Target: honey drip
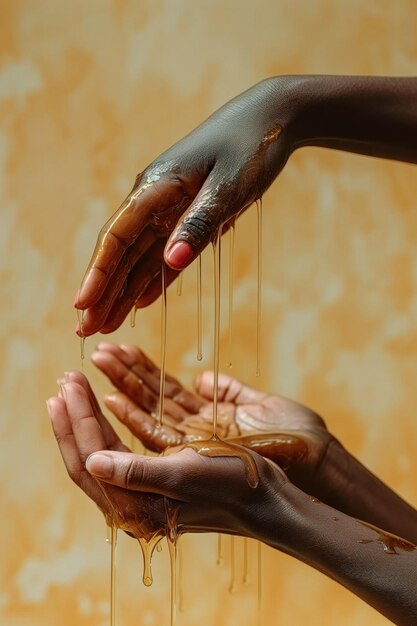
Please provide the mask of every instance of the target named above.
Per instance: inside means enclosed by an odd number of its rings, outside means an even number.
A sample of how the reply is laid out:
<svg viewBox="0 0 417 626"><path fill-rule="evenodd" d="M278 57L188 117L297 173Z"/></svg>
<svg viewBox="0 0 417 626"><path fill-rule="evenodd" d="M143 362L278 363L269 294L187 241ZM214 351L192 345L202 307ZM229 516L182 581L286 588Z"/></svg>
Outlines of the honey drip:
<svg viewBox="0 0 417 626"><path fill-rule="evenodd" d="M110 625L115 626L116 620L115 622L116 608L115 602L116 582L116 557L117 535L117 528L112 524L110 527L110 536L111 554L110 577Z"/></svg>
<svg viewBox="0 0 417 626"><path fill-rule="evenodd" d="M250 487L255 488L259 485L259 476L256 464L252 455L248 450L241 446L224 441L214 436L208 440L197 440L188 442L179 449L175 448L174 452L178 451L185 448L191 448L198 454L202 456L215 457L236 457L243 463L245 470L247 481ZM167 455L171 454L169 447L164 453Z"/></svg>
<svg viewBox="0 0 417 626"><path fill-rule="evenodd" d="M228 322L228 338L229 360L227 364L228 368L232 368L233 359L232 348L233 348L232 341L232 332L233 310L233 278L234 256L235 223L233 223L230 228L229 235L229 282L228 286L229 290L229 309L228 313L229 317Z"/></svg>
<svg viewBox="0 0 417 626"><path fill-rule="evenodd" d="M257 319L256 323L257 325L256 340L257 344L256 361L256 375L258 378L261 374L261 323L262 277L262 197L256 202L257 210L257 224L258 234L257 257Z"/></svg>
<svg viewBox="0 0 417 626"><path fill-rule="evenodd" d="M111 599L115 588L115 549L116 545L117 529L121 529L131 536L137 539L140 546L143 557L143 575L142 579L145 586L150 586L153 582L151 566L152 555L157 545L162 540L162 530L147 535L147 537L143 536L144 529L136 522L126 521L123 515L114 504L108 495L106 490L100 480L96 479L96 482L108 504L109 509L112 513L104 512L105 519L107 524L110 529L110 542L112 546L111 573ZM111 600L111 607L115 604ZM110 625L113 626L113 621Z"/></svg>
<svg viewBox="0 0 417 626"><path fill-rule="evenodd" d="M174 541L169 537L167 537L167 542L169 551L170 563L170 626L175 626L176 620L176 580L177 582L176 568L177 552L176 543L175 539Z"/></svg>
<svg viewBox="0 0 417 626"><path fill-rule="evenodd" d="M130 439L130 447L132 452L135 452L136 442L136 438L134 434L132 433L131 432Z"/></svg>
<svg viewBox="0 0 417 626"><path fill-rule="evenodd" d="M166 537L169 551L170 561L171 597L170 626L175 626L176 620L176 610L177 578L176 564L177 560L177 542L178 538L177 519L179 510L179 506L173 507L173 503L166 498L164 498L167 526Z"/></svg>
<svg viewBox="0 0 417 626"><path fill-rule="evenodd" d="M249 583L249 576L248 571L249 571L248 567L249 563L248 558L248 545L249 541L247 537L244 537L243 542L243 572L242 581L244 585L250 584Z"/></svg>
<svg viewBox="0 0 417 626"><path fill-rule="evenodd" d="M135 327L136 319L136 315L137 309L135 304L131 310L130 319L130 325L133 329Z"/></svg>
<svg viewBox="0 0 417 626"><path fill-rule="evenodd" d="M201 254L197 258L197 360L201 361L203 357L202 350L202 273Z"/></svg>
<svg viewBox="0 0 417 626"><path fill-rule="evenodd" d="M142 537L137 537L142 552L143 558L143 584L148 587L152 585L153 581L151 565L153 553L158 543L161 541L162 537L159 533L157 533L148 540Z"/></svg>
<svg viewBox="0 0 417 626"><path fill-rule="evenodd" d="M163 423L164 400L165 386L165 379L166 357L166 315L167 309L166 286L166 267L163 262L161 272L162 289L161 312L161 357L160 380L159 406L158 409L158 427L162 427Z"/></svg>
<svg viewBox="0 0 417 626"><path fill-rule="evenodd" d="M374 530L378 535L376 538L359 540L360 544L376 543L382 545L384 552L392 555L399 554L398 550L407 551L412 551L417 549L415 545L408 541L390 533L385 532L374 526L365 522L358 520L360 524Z"/></svg>
<svg viewBox="0 0 417 626"><path fill-rule="evenodd" d="M85 346L85 338L83 330L84 312L84 310L81 310L77 309L77 316L79 325L80 333L80 351L81 367L82 371L84 368Z"/></svg>
<svg viewBox="0 0 417 626"><path fill-rule="evenodd" d="M184 561L183 548L182 541L178 543L178 610L183 613L184 609L184 603L183 582L183 565Z"/></svg>
<svg viewBox="0 0 417 626"><path fill-rule="evenodd" d="M218 534L217 541L217 555L216 564L221 567L224 563L223 548L223 538L221 534Z"/></svg>
<svg viewBox="0 0 417 626"><path fill-rule="evenodd" d="M258 542L257 549L257 564L258 568L257 583L257 620L258 626L261 626L262 620L262 546L261 542Z"/></svg>
<svg viewBox="0 0 417 626"><path fill-rule="evenodd" d="M221 228L217 235L216 239L213 243L214 269L214 360L213 411L213 439L216 440L217 423L218 393L219 358L219 346L220 324L220 274L221 252Z"/></svg>
<svg viewBox="0 0 417 626"><path fill-rule="evenodd" d="M229 593L234 593L237 591L236 570L236 554L235 537L231 535L230 540L231 540L230 545L230 554L231 558L230 573Z"/></svg>
<svg viewBox="0 0 417 626"><path fill-rule="evenodd" d="M177 290L176 292L178 297L182 295L183 277L183 273L180 273L177 279Z"/></svg>

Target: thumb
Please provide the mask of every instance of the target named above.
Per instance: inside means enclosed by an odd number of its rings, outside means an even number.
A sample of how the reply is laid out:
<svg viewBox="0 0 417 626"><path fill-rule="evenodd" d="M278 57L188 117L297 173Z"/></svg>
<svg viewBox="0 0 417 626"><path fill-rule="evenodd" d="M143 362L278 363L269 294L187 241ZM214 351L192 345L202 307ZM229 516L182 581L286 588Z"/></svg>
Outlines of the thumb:
<svg viewBox="0 0 417 626"><path fill-rule="evenodd" d="M244 199L239 191L238 179L225 178L224 169L217 166L211 173L192 203L179 220L165 247L165 261L173 269L182 270L194 260L210 242L214 241L223 224L251 204L252 200L249 202Z"/></svg>
<svg viewBox="0 0 417 626"><path fill-rule="evenodd" d="M130 453L103 450L92 454L86 459L86 469L90 474L104 482L126 489L157 494L177 499L184 479L183 462L185 453L196 455L192 450L185 450L180 453L164 457L147 457Z"/></svg>

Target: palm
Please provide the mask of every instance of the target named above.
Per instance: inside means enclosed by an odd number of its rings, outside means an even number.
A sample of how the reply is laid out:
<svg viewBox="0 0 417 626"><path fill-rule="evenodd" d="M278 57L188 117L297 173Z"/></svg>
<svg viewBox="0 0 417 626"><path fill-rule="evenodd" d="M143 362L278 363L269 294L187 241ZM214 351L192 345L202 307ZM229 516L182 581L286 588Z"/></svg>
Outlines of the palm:
<svg viewBox="0 0 417 626"><path fill-rule="evenodd" d="M156 419L159 402L159 368L137 348L106 343L100 345L92 357L95 364L107 375L118 390L105 398L106 405L148 449L162 453L167 447L182 445L193 440L210 438L213 433L213 374L205 371L196 381L196 393L188 391L174 378L167 376L165 390L163 425L159 429ZM332 437L328 432L322 419L307 407L281 396L263 393L250 388L230 376L220 374L217 414L217 436L250 448L279 464L300 487L308 487L323 459Z"/></svg>

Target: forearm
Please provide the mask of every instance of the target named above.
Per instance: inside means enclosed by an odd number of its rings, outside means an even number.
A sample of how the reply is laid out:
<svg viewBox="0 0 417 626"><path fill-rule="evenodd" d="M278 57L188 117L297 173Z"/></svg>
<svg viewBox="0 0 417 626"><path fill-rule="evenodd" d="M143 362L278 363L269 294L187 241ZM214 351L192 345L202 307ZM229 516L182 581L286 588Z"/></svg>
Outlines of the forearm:
<svg viewBox="0 0 417 626"><path fill-rule="evenodd" d="M346 515L308 496L289 483L282 488L276 499L275 518L273 506L268 508L268 513L262 516L259 529L262 540L274 547L284 551L327 575L343 585L394 622L403 625L409 625L417 623L417 595L415 589L414 575L417 567L417 552L414 545L369 527ZM278 529L277 516L282 514L282 499L289 503L289 523L286 532L282 533L282 526Z"/></svg>
<svg viewBox="0 0 417 626"><path fill-rule="evenodd" d="M345 449L338 441L334 441L329 447L325 462L315 477L311 491L327 503L346 514L368 522L411 541L417 544L417 511L372 473Z"/></svg>
<svg viewBox="0 0 417 626"><path fill-rule="evenodd" d="M384 158L417 163L417 77L321 76L294 76L271 79L272 90L275 94L277 105L277 120L282 109L282 91L285 92L288 105L293 112L290 142L293 150L305 146L318 146Z"/></svg>

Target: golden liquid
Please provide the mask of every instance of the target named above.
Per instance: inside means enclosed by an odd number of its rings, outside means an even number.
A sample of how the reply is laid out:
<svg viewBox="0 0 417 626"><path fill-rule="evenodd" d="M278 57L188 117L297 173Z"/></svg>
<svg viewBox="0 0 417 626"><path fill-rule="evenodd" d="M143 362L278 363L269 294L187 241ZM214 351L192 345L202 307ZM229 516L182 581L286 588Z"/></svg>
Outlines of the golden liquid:
<svg viewBox="0 0 417 626"><path fill-rule="evenodd" d="M110 592L110 625L115 626L116 620L115 622L116 608L115 602L116 582L116 556L117 534L117 528L113 525L111 525L110 530L111 559Z"/></svg>
<svg viewBox="0 0 417 626"><path fill-rule="evenodd" d="M230 558L231 556L230 574L229 593L234 593L237 591L236 568L236 548L235 543L236 539L233 535L230 538Z"/></svg>
<svg viewBox="0 0 417 626"><path fill-rule="evenodd" d="M417 549L417 547L412 543L388 532L386 532L366 522L357 520L361 525L371 529L377 533L377 537L373 539L365 539L359 540L359 544L366 544L373 543L380 544L386 554L399 554L399 551L413 551Z"/></svg>
<svg viewBox="0 0 417 626"><path fill-rule="evenodd" d="M153 553L157 545L162 539L162 535L157 533L152 537L148 540L138 537L137 539L141 548L142 553L143 557L143 578L142 578L144 586L151 586L153 582L152 570L151 565Z"/></svg>
<svg viewBox="0 0 417 626"><path fill-rule="evenodd" d="M170 626L175 626L176 619L177 571L176 573L177 550L178 531L177 524L177 518L179 510L179 506L165 498L164 499L167 527L166 537L169 551L170 561L170 586L171 594Z"/></svg>
<svg viewBox="0 0 417 626"><path fill-rule="evenodd" d="M202 350L202 272L201 255L199 255L197 259L197 360L201 361L203 357Z"/></svg>
<svg viewBox="0 0 417 626"><path fill-rule="evenodd" d="M248 571L249 571L248 567L249 563L248 556L248 545L249 541L247 537L243 537L243 572L242 581L244 585L250 584L249 583L249 576Z"/></svg>
<svg viewBox="0 0 417 626"><path fill-rule="evenodd" d="M109 511L103 512L107 524L110 528L110 542L112 546L111 571L111 607L114 607L114 602L115 578L115 554L117 531L119 528L125 531L137 540L140 546L143 557L143 574L142 578L144 586L150 586L153 582L151 566L152 556L156 546L161 541L163 534L162 529L152 534L141 525L140 520L126 520L123 515L119 510L119 505L114 503L109 497L105 488L100 480L96 479L96 482L108 504ZM147 537L143 536L147 531ZM114 608L110 613L114 614ZM111 622L111 626L115 623Z"/></svg>
<svg viewBox="0 0 417 626"><path fill-rule="evenodd" d="M130 439L130 448L132 452L135 452L136 442L136 438L134 434L132 433L131 432Z"/></svg>
<svg viewBox="0 0 417 626"><path fill-rule="evenodd" d="M183 277L183 273L184 272L180 273L177 279L177 296L181 296L182 295Z"/></svg>
<svg viewBox="0 0 417 626"><path fill-rule="evenodd" d="M161 271L162 289L161 314L161 356L160 379L159 408L158 406L158 427L162 427L163 423L164 400L165 384L166 353L166 325L167 309L166 286L166 267L163 262Z"/></svg>
<svg viewBox="0 0 417 626"><path fill-rule="evenodd" d="M251 453L246 449L238 445L225 441L213 436L210 440L197 440L186 443L181 449L188 448L192 449L200 455L211 457L235 457L242 461L244 466L247 480L250 487L255 488L259 485L259 476L257 467ZM171 453L168 447L163 454L169 455ZM175 452L180 450L175 448Z"/></svg>
<svg viewBox="0 0 417 626"><path fill-rule="evenodd" d="M83 332L83 328L84 310L77 309L77 316L81 334L80 337L80 351L81 367L82 371L84 369L85 345L85 337Z"/></svg>
<svg viewBox="0 0 417 626"><path fill-rule="evenodd" d="M256 339L257 343L256 362L256 375L258 378L261 374L261 312L262 276L262 197L256 202L257 210L257 222L258 234L257 257L257 326Z"/></svg>
<svg viewBox="0 0 417 626"><path fill-rule="evenodd" d="M184 611L184 603L183 582L183 564L184 560L182 540L178 544L178 609L181 613Z"/></svg>
<svg viewBox="0 0 417 626"><path fill-rule="evenodd" d="M170 537L167 537L167 542L169 551L170 561L170 622L170 626L175 626L176 620L176 578L177 580L176 571L176 541L171 539Z"/></svg>
<svg viewBox="0 0 417 626"><path fill-rule="evenodd" d="M213 407L213 438L216 438L217 424L218 386L219 364L219 346L220 324L220 274L221 252L221 230L219 230L216 239L213 243L214 269L214 369Z"/></svg>
<svg viewBox="0 0 417 626"><path fill-rule="evenodd" d="M224 565L223 546L223 538L221 534L218 534L217 543L217 555L216 564L220 566Z"/></svg>
<svg viewBox="0 0 417 626"><path fill-rule="evenodd" d="M228 313L229 317L228 322L228 343L229 359L227 364L228 368L232 368L233 359L232 354L232 332L233 310L233 277L234 255L235 224L234 226L234 222L230 228L229 235L229 282L228 286L229 290L229 309Z"/></svg>
<svg viewBox="0 0 417 626"><path fill-rule="evenodd" d="M261 542L258 542L257 549L257 566L258 571L257 582L257 620L258 626L261 626L262 620L262 546Z"/></svg>
<svg viewBox="0 0 417 626"><path fill-rule="evenodd" d="M130 319L130 325L133 329L135 326L136 318L136 314L137 310L135 304L131 310Z"/></svg>

